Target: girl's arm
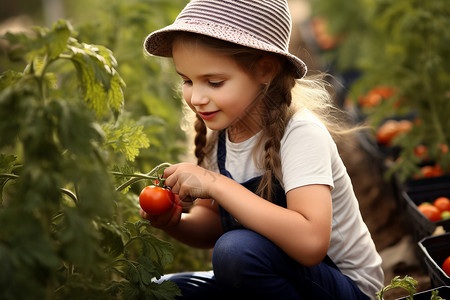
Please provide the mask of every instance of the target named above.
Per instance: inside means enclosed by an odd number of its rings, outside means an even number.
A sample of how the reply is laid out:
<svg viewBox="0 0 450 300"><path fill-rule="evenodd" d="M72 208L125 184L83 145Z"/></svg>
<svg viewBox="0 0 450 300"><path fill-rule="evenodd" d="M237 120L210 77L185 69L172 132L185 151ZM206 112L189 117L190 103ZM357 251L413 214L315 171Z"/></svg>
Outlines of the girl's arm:
<svg viewBox="0 0 450 300"><path fill-rule="evenodd" d="M184 243L193 247L202 248L212 248L217 240L223 232L221 225L217 202L211 205L212 201L211 199L196 199L189 213L182 213L182 210L180 206L176 206L172 211L162 215L156 216L151 216L142 211L140 213L143 218L150 220L152 226L163 230L171 236Z"/></svg>
<svg viewBox="0 0 450 300"><path fill-rule="evenodd" d="M297 188L287 192L287 209L274 204L261 198L233 180L219 174L211 172L192 164L183 163L169 167L164 172L166 179L165 183L170 186L175 193L179 194L181 199L189 196L214 199L240 222L245 227L259 233L272 241L298 262L306 266L312 266L321 262L327 253L331 232L332 212L330 187L325 185L311 185Z"/></svg>

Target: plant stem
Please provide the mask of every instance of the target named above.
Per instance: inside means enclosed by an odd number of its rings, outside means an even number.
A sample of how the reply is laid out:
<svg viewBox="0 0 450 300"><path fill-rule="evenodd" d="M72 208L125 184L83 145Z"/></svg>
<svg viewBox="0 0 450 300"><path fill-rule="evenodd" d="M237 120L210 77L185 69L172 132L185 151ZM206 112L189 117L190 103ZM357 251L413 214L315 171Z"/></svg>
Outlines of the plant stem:
<svg viewBox="0 0 450 300"><path fill-rule="evenodd" d="M443 142L447 140L446 139L444 131L441 125L441 123L438 117L438 115L435 103L432 97L427 97L430 109L430 112L433 124L437 133L438 137L437 141Z"/></svg>
<svg viewBox="0 0 450 300"><path fill-rule="evenodd" d="M67 195L76 203L78 203L78 201L77 197L74 193L67 189L63 188L61 188L61 192Z"/></svg>
<svg viewBox="0 0 450 300"><path fill-rule="evenodd" d="M0 178L16 179L20 178L19 177L18 175L6 173L0 173Z"/></svg>
<svg viewBox="0 0 450 300"><path fill-rule="evenodd" d="M130 174L118 172L113 171L113 172L110 173L117 176L128 177L138 178L145 179L158 179L158 177L156 176L149 176L145 174L136 173L134 174Z"/></svg>
<svg viewBox="0 0 450 300"><path fill-rule="evenodd" d="M40 92L40 98L42 99L42 103L45 103L46 101L46 93L44 81L46 71L49 64L47 54L44 58L44 64L40 74L39 74L37 79L38 83L38 87Z"/></svg>
<svg viewBox="0 0 450 300"><path fill-rule="evenodd" d="M158 172L161 168L170 166L172 164L168 163L162 163L154 168L149 172L143 175L141 174L139 174L129 175L134 177L130 179L118 187L117 186L116 191L121 191L132 184L138 181L143 179L147 179L153 174ZM150 178L153 179L158 179L156 178Z"/></svg>
<svg viewBox="0 0 450 300"><path fill-rule="evenodd" d="M78 202L77 196L71 191L67 189L63 188L60 188L61 192L67 195L76 203ZM17 179L21 178L20 177L20 176L14 174L4 173L0 173L0 178Z"/></svg>

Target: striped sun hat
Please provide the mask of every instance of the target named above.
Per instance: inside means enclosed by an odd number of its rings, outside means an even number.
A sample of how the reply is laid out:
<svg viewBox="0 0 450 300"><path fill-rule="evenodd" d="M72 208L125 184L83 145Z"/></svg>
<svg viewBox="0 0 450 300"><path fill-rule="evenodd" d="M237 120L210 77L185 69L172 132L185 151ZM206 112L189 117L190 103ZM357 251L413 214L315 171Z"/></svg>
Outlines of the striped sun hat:
<svg viewBox="0 0 450 300"><path fill-rule="evenodd" d="M302 78L306 74L307 68L304 62L297 57L289 53L288 49L292 26L290 14L286 0L192 0L180 13L173 24L151 33L145 40L144 47L147 53L158 56L171 57L172 40L170 33L183 31L197 33L252 48L278 54L286 57L296 70L296 78Z"/></svg>

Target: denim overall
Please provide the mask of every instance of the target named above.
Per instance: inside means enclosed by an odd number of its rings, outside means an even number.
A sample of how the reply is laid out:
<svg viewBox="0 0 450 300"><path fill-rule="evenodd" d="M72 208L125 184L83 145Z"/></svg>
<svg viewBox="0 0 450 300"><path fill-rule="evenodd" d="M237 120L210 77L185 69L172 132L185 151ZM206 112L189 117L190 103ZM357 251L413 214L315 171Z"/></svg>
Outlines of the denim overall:
<svg viewBox="0 0 450 300"><path fill-rule="evenodd" d="M169 280L175 282L183 292L183 297L176 299L194 299L198 300L207 299L305 299L364 300L369 299L356 285L351 279L341 273L328 256L319 265L312 267L304 267L290 257L271 241L253 231L246 229L240 224L225 210L219 206L221 221L224 233L215 244L212 260L214 271L196 272L189 272L167 275L158 281ZM231 178L231 174L225 169L226 151L225 135L222 131L219 136L217 154L218 166L221 174ZM286 207L286 197L281 185L277 182L273 188L274 192L272 198L275 204ZM252 192L256 191L262 177L256 177L241 184Z"/></svg>

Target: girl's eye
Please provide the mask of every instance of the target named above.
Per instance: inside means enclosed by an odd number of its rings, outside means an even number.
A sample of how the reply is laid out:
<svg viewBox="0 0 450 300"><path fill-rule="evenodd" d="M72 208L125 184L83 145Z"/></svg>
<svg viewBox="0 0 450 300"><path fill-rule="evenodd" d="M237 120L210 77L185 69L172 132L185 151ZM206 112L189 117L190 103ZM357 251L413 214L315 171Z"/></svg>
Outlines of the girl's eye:
<svg viewBox="0 0 450 300"><path fill-rule="evenodd" d="M191 85L192 83L192 81L190 80L184 79L182 81L184 86L185 85Z"/></svg>
<svg viewBox="0 0 450 300"><path fill-rule="evenodd" d="M215 87L220 87L223 83L223 81L215 82L211 82L211 81L209 82L210 86Z"/></svg>

